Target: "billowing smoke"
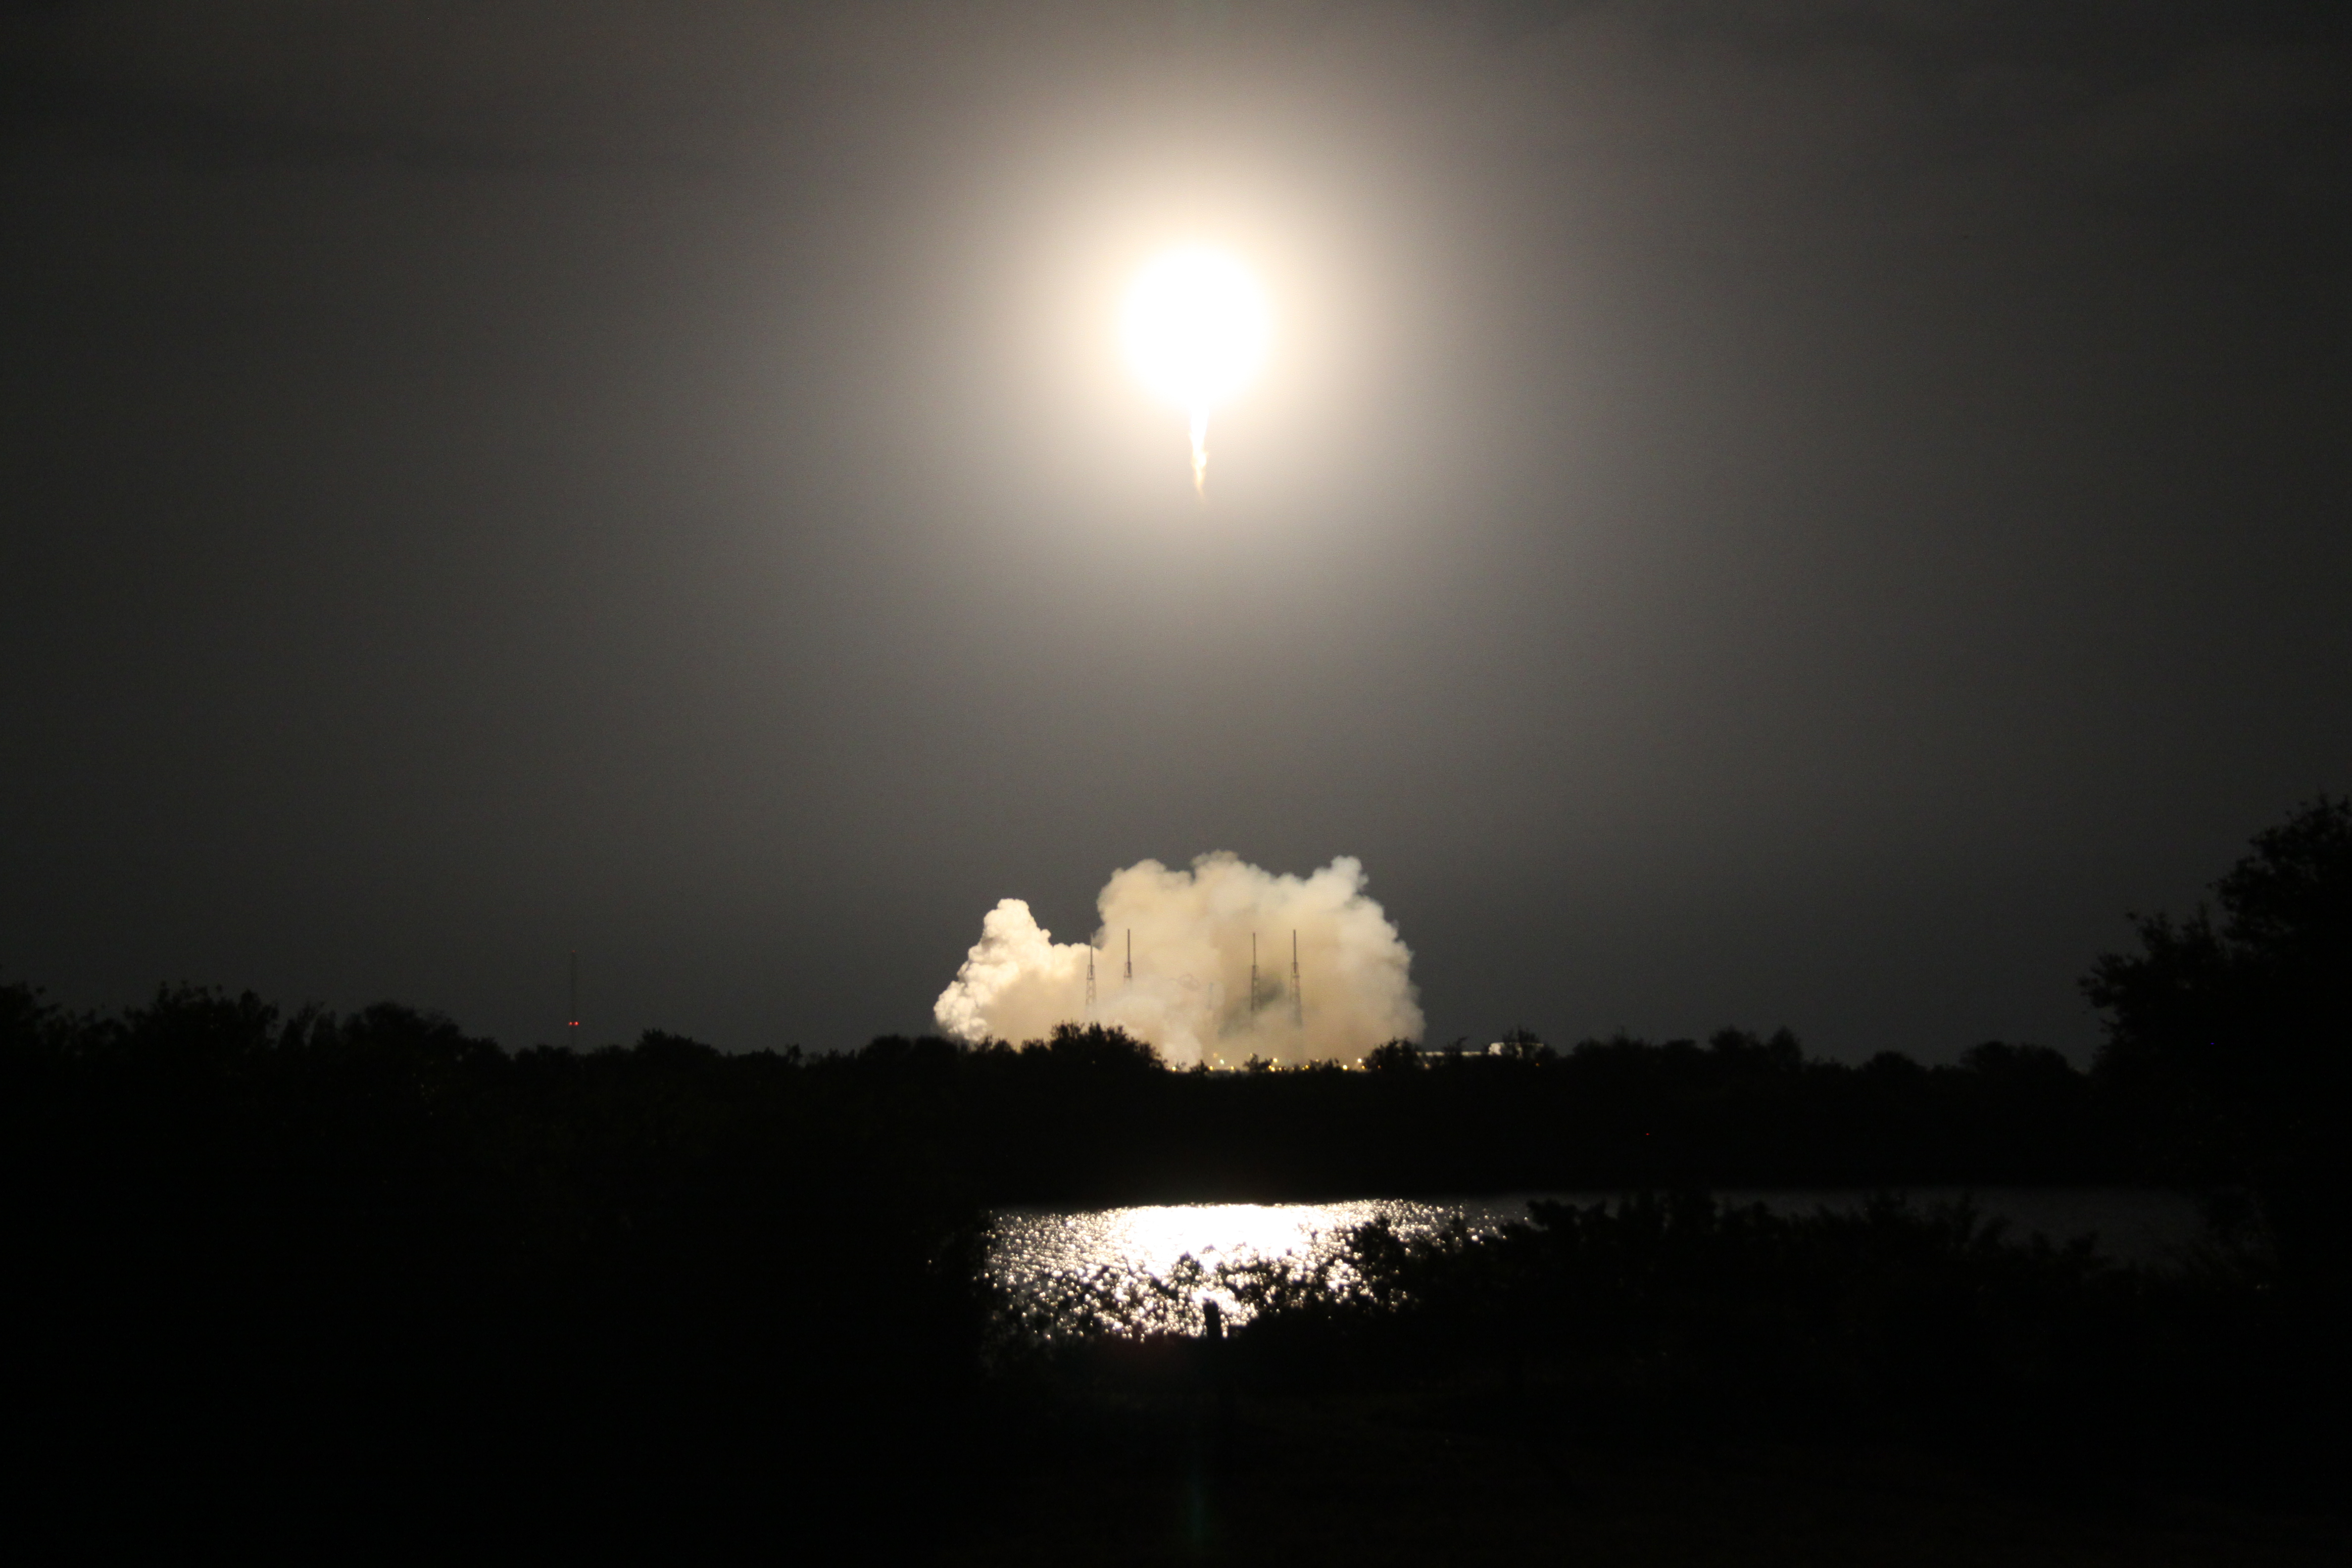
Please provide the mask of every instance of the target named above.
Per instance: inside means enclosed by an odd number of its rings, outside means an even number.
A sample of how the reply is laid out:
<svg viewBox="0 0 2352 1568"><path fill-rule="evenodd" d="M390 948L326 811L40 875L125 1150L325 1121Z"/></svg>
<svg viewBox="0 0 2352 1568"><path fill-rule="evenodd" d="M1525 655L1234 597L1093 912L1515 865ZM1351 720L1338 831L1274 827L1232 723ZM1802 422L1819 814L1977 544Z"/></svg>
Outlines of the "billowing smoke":
<svg viewBox="0 0 2352 1568"><path fill-rule="evenodd" d="M1276 876L1221 852L1200 857L1190 870L1171 870L1150 859L1114 873L1097 900L1101 921L1091 944L1055 943L1022 900L1006 899L984 917L982 938L935 1005L935 1017L946 1034L967 1042L1041 1038L1064 1021L1118 1026L1155 1047L1171 1065L1240 1066L1254 1056L1286 1064L1330 1058L1350 1063L1390 1038L1418 1038L1424 1023L1409 976L1410 952L1377 902L1365 896L1362 866L1344 856L1307 877ZM1089 952L1096 975L1096 1004L1086 1005ZM1253 936L1256 946L1257 994L1251 995ZM1299 982L1292 986L1293 932ZM1131 938L1133 978L1125 974Z"/></svg>

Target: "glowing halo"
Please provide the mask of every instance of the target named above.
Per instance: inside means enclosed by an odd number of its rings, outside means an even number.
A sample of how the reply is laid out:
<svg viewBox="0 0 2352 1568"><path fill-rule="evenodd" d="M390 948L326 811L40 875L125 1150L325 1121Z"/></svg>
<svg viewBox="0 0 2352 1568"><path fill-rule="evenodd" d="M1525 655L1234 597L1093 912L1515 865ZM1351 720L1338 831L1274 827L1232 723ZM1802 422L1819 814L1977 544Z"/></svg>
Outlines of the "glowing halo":
<svg viewBox="0 0 2352 1568"><path fill-rule="evenodd" d="M1205 438L1210 411L1244 385L1263 360L1269 333L1269 317L1265 298L1246 270L1233 257L1197 247L1163 255L1148 266L1129 290L1125 315L1125 341L1130 363L1147 387L1186 410L1190 417L1196 491L1203 485L1206 458Z"/></svg>

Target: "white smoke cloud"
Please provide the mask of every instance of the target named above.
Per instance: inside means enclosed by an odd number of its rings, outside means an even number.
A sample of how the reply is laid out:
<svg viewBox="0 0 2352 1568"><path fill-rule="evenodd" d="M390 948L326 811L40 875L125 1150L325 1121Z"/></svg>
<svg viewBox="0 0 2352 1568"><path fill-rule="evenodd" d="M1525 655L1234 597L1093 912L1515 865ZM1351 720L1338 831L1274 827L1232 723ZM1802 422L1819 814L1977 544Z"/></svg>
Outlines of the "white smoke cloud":
<svg viewBox="0 0 2352 1568"><path fill-rule="evenodd" d="M946 1035L968 1042L1038 1039L1065 1021L1115 1026L1154 1046L1171 1065L1239 1066L1254 1056L1286 1063L1328 1059L1351 1062L1390 1038L1418 1038L1424 1024L1409 975L1410 952L1377 902L1366 896L1360 862L1345 856L1307 877L1276 876L1221 851L1198 858L1190 870L1172 870L1150 859L1114 873L1097 900L1101 922L1090 944L1055 943L1022 900L1005 899L984 918L982 937L935 1005L934 1017ZM1089 951L1097 982L1096 1006L1085 1005ZM1250 995L1253 935L1259 966L1255 1005ZM1290 986L1294 931L1300 985ZM1124 974L1131 937L1134 975Z"/></svg>

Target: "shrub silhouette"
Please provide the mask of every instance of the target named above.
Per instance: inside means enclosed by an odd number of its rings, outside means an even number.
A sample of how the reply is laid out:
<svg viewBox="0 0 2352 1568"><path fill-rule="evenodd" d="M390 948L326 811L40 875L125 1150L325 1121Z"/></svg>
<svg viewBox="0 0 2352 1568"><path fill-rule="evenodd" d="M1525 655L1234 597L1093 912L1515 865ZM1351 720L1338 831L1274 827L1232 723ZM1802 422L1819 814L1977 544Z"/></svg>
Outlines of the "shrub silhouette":
<svg viewBox="0 0 2352 1568"><path fill-rule="evenodd" d="M2102 956L2083 984L2105 1016L2105 1039L2095 1068L2101 1083L2138 1106L2151 1151L2177 1177L2210 1185L2242 1184L2253 1193L2283 1268L2299 1285L2342 1294L2352 1280L2352 802L2322 797L2253 837L2252 851L2213 886L2221 918L2203 906L2180 921L2163 914L2135 920L2137 951Z"/></svg>
<svg viewBox="0 0 2352 1568"><path fill-rule="evenodd" d="M795 1090L806 1070L787 1058L730 1058L674 1035L648 1034L635 1048L509 1053L439 1017L396 1006L287 1015L252 996L175 986L117 1017L65 1016L20 986L0 988L1 1210L16 1263L11 1307L26 1350L10 1387L20 1417L38 1426L59 1493L131 1474L126 1443L176 1456L146 1479L229 1508L256 1485L320 1498L399 1476L400 1515L479 1479L608 1511L628 1498L675 1510L677 1489L745 1468L811 1479L805 1505L851 1510L864 1492L852 1459L877 1431L948 1424L974 1375L985 1319L977 1263L978 1214L963 1193L871 1124L833 1115Z"/></svg>
<svg viewBox="0 0 2352 1568"><path fill-rule="evenodd" d="M2332 1498L2345 1446L2333 1413L2348 1384L2336 1325L2239 1274L2152 1274L2104 1262L2084 1243L2013 1242L1965 1203L1920 1209L1886 1196L1853 1210L1783 1215L1691 1193L1647 1193L1610 1204L1532 1204L1529 1221L1482 1235L1456 1226L1411 1238L1375 1220L1308 1261L1251 1262L1207 1270L1187 1258L1162 1279L1075 1279L1021 1326L1060 1338L1063 1363L1085 1365L1088 1336L1149 1336L1186 1321L1210 1292L1231 1295L1245 1315L1220 1362L1254 1395L1416 1397L1434 1420L1501 1427L1537 1443L1580 1436L1615 1444L1641 1434L1906 1441L1950 1450L1989 1469L2074 1488L2098 1478Z"/></svg>

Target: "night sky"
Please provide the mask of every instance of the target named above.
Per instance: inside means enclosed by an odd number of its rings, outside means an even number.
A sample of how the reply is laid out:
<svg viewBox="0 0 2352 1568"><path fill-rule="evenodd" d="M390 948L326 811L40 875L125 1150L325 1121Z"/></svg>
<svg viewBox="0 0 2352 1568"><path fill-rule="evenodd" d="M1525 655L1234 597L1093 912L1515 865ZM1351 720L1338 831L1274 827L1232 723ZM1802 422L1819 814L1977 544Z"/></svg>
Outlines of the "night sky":
<svg viewBox="0 0 2352 1568"><path fill-rule="evenodd" d="M1982 3L680 5L16 2L0 16L0 973L75 1005L121 1005L181 978L342 1007L397 997L518 1046L560 1036L572 949L592 1039L662 1026L730 1047L836 1047L920 1027L992 903L1015 895L1072 941L1114 867L1224 848L1280 872L1356 855L1412 949L1433 1040L1791 1026L1818 1051L1947 1058L1990 1037L2088 1052L2097 1036L2074 980L2137 910L2187 907L2258 828L2352 773L2352 47L2342 5ZM1119 291L1156 250L1199 238L1246 258L1273 300L1277 336L1265 373L1213 426L1208 505L1194 501L1182 416L1139 392L1117 355Z"/></svg>

